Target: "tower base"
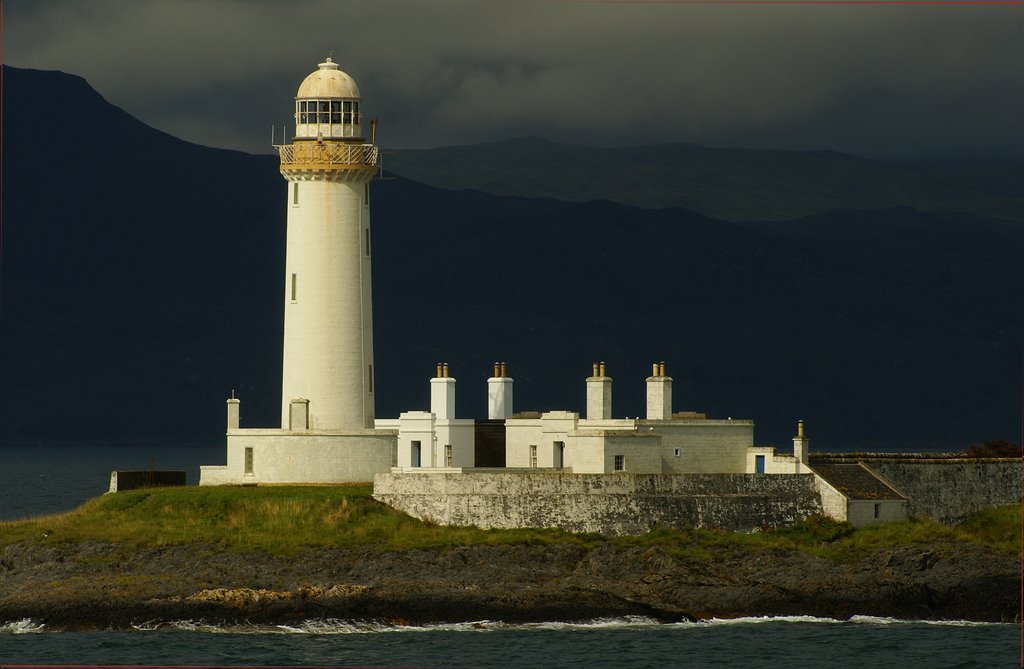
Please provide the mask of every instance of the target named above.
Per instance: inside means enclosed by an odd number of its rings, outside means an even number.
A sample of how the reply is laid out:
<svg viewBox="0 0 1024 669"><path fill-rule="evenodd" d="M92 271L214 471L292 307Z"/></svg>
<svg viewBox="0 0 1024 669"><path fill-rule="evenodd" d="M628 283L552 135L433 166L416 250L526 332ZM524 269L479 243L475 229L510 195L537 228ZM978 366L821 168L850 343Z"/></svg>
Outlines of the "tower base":
<svg viewBox="0 0 1024 669"><path fill-rule="evenodd" d="M234 429L227 432L227 464L223 466L203 466L200 470L200 486L226 485L297 484L372 482L375 474L390 471L397 458L397 432L390 430L343 431L331 430Z"/></svg>

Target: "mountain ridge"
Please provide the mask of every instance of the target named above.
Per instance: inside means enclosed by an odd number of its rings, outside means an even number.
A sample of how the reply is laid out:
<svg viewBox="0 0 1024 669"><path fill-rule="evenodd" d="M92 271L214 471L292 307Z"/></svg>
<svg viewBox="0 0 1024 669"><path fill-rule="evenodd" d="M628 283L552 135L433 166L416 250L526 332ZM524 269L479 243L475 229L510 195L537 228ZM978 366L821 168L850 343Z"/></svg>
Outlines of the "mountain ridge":
<svg viewBox="0 0 1024 669"><path fill-rule="evenodd" d="M804 150L714 148L687 142L621 147L598 147L560 143L540 137L525 137L468 145L385 151L385 167L394 173L432 185L452 189L473 188L500 195L518 195L576 201L602 198L644 208L682 206L716 218L733 221L777 220L827 212L839 208L873 208L907 205L920 209L955 210L1024 222L1024 167L1000 168L1016 176L994 185L992 172L981 169L941 169L880 162L828 149Z"/></svg>

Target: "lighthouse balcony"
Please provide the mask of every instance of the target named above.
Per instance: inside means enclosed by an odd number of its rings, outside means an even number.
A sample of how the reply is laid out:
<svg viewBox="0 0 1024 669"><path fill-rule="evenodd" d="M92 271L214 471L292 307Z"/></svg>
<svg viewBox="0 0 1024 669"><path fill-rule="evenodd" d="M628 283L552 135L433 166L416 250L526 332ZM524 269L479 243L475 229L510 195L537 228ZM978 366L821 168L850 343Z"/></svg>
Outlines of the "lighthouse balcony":
<svg viewBox="0 0 1024 669"><path fill-rule="evenodd" d="M379 150L374 144L358 144L343 142L314 142L310 141L276 146L279 152L282 170L332 169L337 170L374 170L378 164Z"/></svg>

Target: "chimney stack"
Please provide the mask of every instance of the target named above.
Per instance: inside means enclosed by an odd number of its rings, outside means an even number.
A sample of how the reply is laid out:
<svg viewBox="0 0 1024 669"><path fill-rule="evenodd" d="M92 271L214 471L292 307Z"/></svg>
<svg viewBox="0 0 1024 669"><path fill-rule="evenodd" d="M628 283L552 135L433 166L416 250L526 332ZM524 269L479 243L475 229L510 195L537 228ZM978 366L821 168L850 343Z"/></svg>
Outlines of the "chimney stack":
<svg viewBox="0 0 1024 669"><path fill-rule="evenodd" d="M239 429L240 423L240 400L234 397L234 392L232 392L232 397L227 400L227 430L230 431Z"/></svg>
<svg viewBox="0 0 1024 669"><path fill-rule="evenodd" d="M808 463L810 442L809 438L805 435L804 421L799 419L797 434L793 439L794 449L794 458L802 465L807 465Z"/></svg>
<svg viewBox="0 0 1024 669"><path fill-rule="evenodd" d="M586 419L591 420L601 420L610 419L612 415L612 379L605 375L606 370L604 361L593 365L594 375L586 379L587 389L587 410Z"/></svg>
<svg viewBox="0 0 1024 669"><path fill-rule="evenodd" d="M506 362L494 362L494 376L488 379L488 419L506 419L511 418L513 411L513 379L507 376Z"/></svg>
<svg viewBox="0 0 1024 669"><path fill-rule="evenodd" d="M665 362L652 363L652 376L647 378L647 420L670 420L672 416L672 378L665 375Z"/></svg>
<svg viewBox="0 0 1024 669"><path fill-rule="evenodd" d="M431 380L431 395L430 410L437 420L450 420L455 418L455 387L456 379L449 377L448 363L437 363L437 376Z"/></svg>

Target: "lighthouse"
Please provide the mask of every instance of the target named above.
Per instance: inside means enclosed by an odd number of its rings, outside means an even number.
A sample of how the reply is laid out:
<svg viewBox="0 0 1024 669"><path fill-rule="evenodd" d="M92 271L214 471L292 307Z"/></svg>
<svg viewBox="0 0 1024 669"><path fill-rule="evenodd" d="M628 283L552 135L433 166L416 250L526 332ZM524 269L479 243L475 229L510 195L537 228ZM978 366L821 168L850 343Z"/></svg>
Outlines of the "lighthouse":
<svg viewBox="0 0 1024 669"><path fill-rule="evenodd" d="M284 324L281 428L286 429L354 430L374 428L374 388L371 285L370 182L376 173L378 149L364 138L361 94L354 80L329 58L303 80L295 97L293 142L278 146L281 173L287 182L287 230L285 279L283 288Z"/></svg>
<svg viewBox="0 0 1024 669"><path fill-rule="evenodd" d="M280 427L266 428L243 426L240 398L227 399L226 465L201 466L199 485L307 483L333 483L371 480L376 473L387 471L397 460L397 430L375 427L374 406L374 364L372 334L370 200L369 185L377 170L379 152L373 144L373 121L367 142L359 88L329 57L301 82L294 100L295 125L292 143L278 145L281 173L287 184L286 266L282 292L284 317L282 399Z"/></svg>

